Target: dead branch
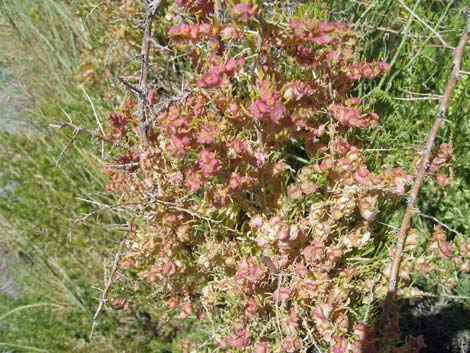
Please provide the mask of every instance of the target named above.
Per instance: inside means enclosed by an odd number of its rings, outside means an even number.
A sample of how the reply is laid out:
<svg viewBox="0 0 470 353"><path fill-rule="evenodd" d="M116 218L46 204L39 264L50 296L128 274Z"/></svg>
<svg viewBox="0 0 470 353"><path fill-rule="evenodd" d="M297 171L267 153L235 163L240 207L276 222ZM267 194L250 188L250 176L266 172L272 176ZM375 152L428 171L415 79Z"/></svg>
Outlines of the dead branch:
<svg viewBox="0 0 470 353"><path fill-rule="evenodd" d="M99 140L122 148L129 149L128 145L101 134L95 130L90 130L81 126L76 125L70 122L58 121L57 120L56 125L50 125L51 127L60 128L68 127L74 130L74 137L76 132L82 132L87 134Z"/></svg>
<svg viewBox="0 0 470 353"><path fill-rule="evenodd" d="M148 82L149 60L150 47L152 42L152 26L155 14L161 3L161 0L146 0L146 16L144 24L144 32L141 50L141 55L142 65L138 88L140 92L138 96L138 106L139 128L139 132L142 143L147 147L149 143L147 134L148 126L148 104L147 100L148 94Z"/></svg>
<svg viewBox="0 0 470 353"><path fill-rule="evenodd" d="M128 229L126 233L119 244L118 249L114 257L114 258L110 274L107 279L105 286L99 299L99 303L96 311L93 317L92 322L92 326L89 338L91 340L93 336L94 331L97 324L97 319L104 305L107 300L107 296L110 288L115 278L120 258L122 254L121 254L125 244L128 237L132 231L133 227L133 219L131 219L128 225Z"/></svg>
<svg viewBox="0 0 470 353"><path fill-rule="evenodd" d="M76 138L79 132L78 130L74 130L74 131L70 140L61 152L58 157L55 163L55 168L57 168L62 159L66 152L75 141Z"/></svg>
<svg viewBox="0 0 470 353"><path fill-rule="evenodd" d="M392 265L390 273L386 299L384 303L382 315L380 322L380 327L383 328L388 319L391 309L393 301L397 291L398 277L403 249L404 249L408 230L418 194L424 179L426 171L428 167L432 148L439 129L444 119L448 106L451 95L457 81L463 55L465 51L465 47L470 35L470 13L467 13L466 26L459 43L455 51L452 66L452 70L444 93L440 104L438 113L434 122L433 126L429 132L423 156L409 197L406 211L401 224L396 244L395 252L392 261Z"/></svg>

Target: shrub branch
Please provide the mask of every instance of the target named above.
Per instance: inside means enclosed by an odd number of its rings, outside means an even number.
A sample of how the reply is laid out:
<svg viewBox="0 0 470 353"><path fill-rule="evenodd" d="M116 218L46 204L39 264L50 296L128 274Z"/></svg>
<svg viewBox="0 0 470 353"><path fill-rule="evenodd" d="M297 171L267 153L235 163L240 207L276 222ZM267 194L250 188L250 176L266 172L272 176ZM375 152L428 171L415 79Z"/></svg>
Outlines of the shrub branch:
<svg viewBox="0 0 470 353"><path fill-rule="evenodd" d="M148 92L148 82L149 60L150 47L152 42L152 26L155 14L161 3L161 0L146 0L146 16L144 24L144 32L141 50L141 55L142 65L138 88L139 92L138 97L138 107L139 131L141 140L145 147L149 144L147 133L147 124L148 106L147 102Z"/></svg>
<svg viewBox="0 0 470 353"><path fill-rule="evenodd" d="M129 223L128 230L124 236L119 244L118 249L114 257L110 274L105 284L105 286L99 299L99 303L96 311L93 317L92 322L92 326L89 338L91 340L93 336L95 328L98 323L97 319L103 308L107 300L107 296L110 288L114 281L115 277L118 267L121 255L128 237L132 231L133 227L133 223L134 219L132 218Z"/></svg>
<svg viewBox="0 0 470 353"><path fill-rule="evenodd" d="M386 299L385 300L380 325L382 328L386 323L391 310L393 300L397 291L398 276L401 262L403 249L404 249L408 230L418 194L424 179L426 171L428 167L432 148L439 129L444 119L452 92L458 79L462 59L470 34L470 13L467 11L467 20L466 26L459 43L454 53L451 73L444 93L441 100L438 113L431 129L428 134L426 146L412 189L411 194L408 199L408 203L406 211L401 224L396 244L395 252L392 261L392 265L390 273Z"/></svg>

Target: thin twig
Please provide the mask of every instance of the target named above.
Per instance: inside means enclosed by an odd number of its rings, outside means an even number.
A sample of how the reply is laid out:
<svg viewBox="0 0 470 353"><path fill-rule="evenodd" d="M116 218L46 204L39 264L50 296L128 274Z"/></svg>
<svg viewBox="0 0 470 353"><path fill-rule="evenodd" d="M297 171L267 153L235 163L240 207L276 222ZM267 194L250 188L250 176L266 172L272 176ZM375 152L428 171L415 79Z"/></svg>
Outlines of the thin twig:
<svg viewBox="0 0 470 353"><path fill-rule="evenodd" d="M0 342L0 347L3 346L9 347L18 348L22 350L26 350L32 352L43 352L48 353L49 351L47 350L34 347L30 346L26 346L18 344L16 344L5 342Z"/></svg>
<svg viewBox="0 0 470 353"><path fill-rule="evenodd" d="M397 100L406 101L410 101L427 100L438 100L442 98L438 96L436 97L393 97L393 99Z"/></svg>
<svg viewBox="0 0 470 353"><path fill-rule="evenodd" d="M396 190L381 187L377 186L352 186L350 187L343 188L337 189L327 189L326 191L327 193L336 194L342 194L346 192L351 192L370 191L376 191L381 192L387 194L393 194L399 196L404 196L404 194Z"/></svg>
<svg viewBox="0 0 470 353"><path fill-rule="evenodd" d="M400 231L397 240L396 247L392 262L386 299L385 300L380 325L383 328L388 319L391 309L393 300L396 294L399 270L408 230L418 194L424 179L426 171L428 167L432 148L439 129L444 119L445 114L447 110L451 94L457 81L463 55L465 51L465 47L470 35L470 13L467 13L467 17L466 26L454 55L451 73L444 94L440 103L439 110L433 126L429 132L423 156L412 189L411 194L408 199L408 205L400 227Z"/></svg>
<svg viewBox="0 0 470 353"><path fill-rule="evenodd" d="M456 295L440 294L436 294L425 292L421 292L416 295L418 296L425 297L438 298L442 298L454 300L464 300L468 301L470 300L470 296L460 295Z"/></svg>
<svg viewBox="0 0 470 353"><path fill-rule="evenodd" d="M443 39L440 33L439 33L430 26L422 19L411 9L402 1L404 0L398 0L401 5L414 17L424 26L432 32L446 48L454 49L454 48L446 43Z"/></svg>
<svg viewBox="0 0 470 353"><path fill-rule="evenodd" d="M463 234L454 229L450 227L444 223L440 221L436 218L432 216L427 215L420 212L419 215L421 217L427 218L432 220L443 227L452 232L455 234L459 235L463 235Z"/></svg>
<svg viewBox="0 0 470 353"><path fill-rule="evenodd" d="M61 121L57 121L55 126L53 123L48 126L56 128L61 128L68 127L73 129L74 131L83 132L101 141L103 141L122 148L129 149L128 145L120 142L120 141L115 140L99 133L95 130L90 130L84 127L76 125L73 123Z"/></svg>
<svg viewBox="0 0 470 353"><path fill-rule="evenodd" d="M115 278L122 251L125 245L126 241L128 237L132 231L133 225L133 219L131 219L128 225L128 229L126 233L119 244L118 249L114 257L112 268L110 274L107 279L105 286L99 299L99 303L96 311L93 317L92 322L92 326L89 338L91 340L93 336L94 331L97 324L97 319L107 299L108 292Z"/></svg>
<svg viewBox="0 0 470 353"><path fill-rule="evenodd" d="M74 131L70 140L61 152L58 157L55 163L55 168L57 168L62 159L66 152L74 142L79 132L79 130L74 130Z"/></svg>
<svg viewBox="0 0 470 353"><path fill-rule="evenodd" d="M106 135L105 134L103 127L96 110L94 105L90 97L83 86L79 87L81 88L84 94L89 102L93 112L94 116L102 135ZM103 161L104 157L104 141L101 141L101 158Z"/></svg>
<svg viewBox="0 0 470 353"><path fill-rule="evenodd" d="M9 316L14 313L23 310L38 307L48 306L64 309L64 307L65 306L54 303L36 303L34 304L26 305L18 307L0 316L0 321L4 320L7 316Z"/></svg>
<svg viewBox="0 0 470 353"><path fill-rule="evenodd" d="M141 90L137 87L136 87L130 83L127 77L121 77L123 76L119 77L120 82L126 86L130 91L138 95L142 95L142 94Z"/></svg>
<svg viewBox="0 0 470 353"><path fill-rule="evenodd" d="M205 216L192 210L180 207L176 204L172 202L169 202L153 198L152 201L158 204L160 204L168 208L176 210L182 212L186 213L196 218L197 218L213 223L222 223L222 221L220 220L216 220L212 218L208 217Z"/></svg>
<svg viewBox="0 0 470 353"><path fill-rule="evenodd" d="M144 24L144 32L141 50L141 55L142 65L138 88L141 93L138 97L139 132L142 143L146 146L149 146L147 121L148 119L148 82L149 60L150 47L152 42L152 26L155 14L160 5L161 0L146 0L146 16Z"/></svg>

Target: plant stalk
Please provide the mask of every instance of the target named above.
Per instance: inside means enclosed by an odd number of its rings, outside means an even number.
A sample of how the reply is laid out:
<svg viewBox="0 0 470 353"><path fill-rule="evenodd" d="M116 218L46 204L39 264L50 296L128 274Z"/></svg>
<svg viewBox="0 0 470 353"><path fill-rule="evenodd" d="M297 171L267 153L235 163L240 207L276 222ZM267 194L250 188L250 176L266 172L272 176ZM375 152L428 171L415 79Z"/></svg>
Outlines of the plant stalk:
<svg viewBox="0 0 470 353"><path fill-rule="evenodd" d="M438 113L431 129L428 134L426 145L420 165L412 189L411 194L408 199L408 203L406 211L401 224L394 255L392 261L392 265L390 273L387 294L383 307L382 315L379 326L383 329L388 319L397 290L398 281L398 277L403 250L405 246L408 231L416 200L424 179L429 163L432 148L439 129L444 119L448 106L451 95L458 79L462 58L465 51L465 47L469 39L470 33L470 11L465 14L467 15L466 26L459 43L454 53L452 69L446 88L441 100Z"/></svg>

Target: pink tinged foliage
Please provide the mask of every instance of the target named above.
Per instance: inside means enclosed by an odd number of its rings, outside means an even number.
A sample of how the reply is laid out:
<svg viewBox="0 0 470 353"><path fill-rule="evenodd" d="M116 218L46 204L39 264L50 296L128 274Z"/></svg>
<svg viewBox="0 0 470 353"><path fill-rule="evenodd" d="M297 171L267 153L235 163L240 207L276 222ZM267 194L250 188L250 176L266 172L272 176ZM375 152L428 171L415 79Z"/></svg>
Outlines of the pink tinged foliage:
<svg viewBox="0 0 470 353"><path fill-rule="evenodd" d="M110 115L109 113L108 119L111 125L115 128L119 128L123 127L127 125L129 121L121 115L116 113L111 113Z"/></svg>
<svg viewBox="0 0 470 353"><path fill-rule="evenodd" d="M334 336L332 337L334 341L332 342L331 351L333 353L342 353L346 352L348 345L348 344L347 340L343 337L338 336Z"/></svg>
<svg viewBox="0 0 470 353"><path fill-rule="evenodd" d="M209 72L205 73L202 77L198 79L198 86L204 88L210 88L219 86L223 80L223 78L221 74L218 69L219 68L213 67Z"/></svg>
<svg viewBox="0 0 470 353"><path fill-rule="evenodd" d="M245 304L244 303L243 311L246 316L252 316L256 314L259 309L259 306L257 302L254 298L251 298L247 300Z"/></svg>
<svg viewBox="0 0 470 353"><path fill-rule="evenodd" d="M263 119L263 118L268 111L268 106L263 100L259 99L252 103L248 109L248 111L252 114L255 119L259 120Z"/></svg>
<svg viewBox="0 0 470 353"><path fill-rule="evenodd" d="M319 45L323 45L331 43L336 35L340 32L344 32L347 28L345 24L340 23L328 22L318 21L320 22L290 20L289 25L293 32L295 39L313 43Z"/></svg>
<svg viewBox="0 0 470 353"><path fill-rule="evenodd" d="M253 265L255 266L250 267L248 277L252 282L260 282L263 278L264 280L265 275L264 271L262 267L258 265Z"/></svg>
<svg viewBox="0 0 470 353"><path fill-rule="evenodd" d="M254 159L253 157L252 163L255 167L259 168L263 167L266 163L268 157L265 153L261 152L255 152L253 155Z"/></svg>
<svg viewBox="0 0 470 353"><path fill-rule="evenodd" d="M362 323L354 325L354 333L356 337L352 344L352 353L377 353L377 349L374 342L374 338L366 324Z"/></svg>
<svg viewBox="0 0 470 353"><path fill-rule="evenodd" d="M423 258L416 259L415 270L418 275L424 275L428 273L429 273L430 269L429 264L427 259Z"/></svg>
<svg viewBox="0 0 470 353"><path fill-rule="evenodd" d="M217 133L216 129L208 125L203 125L198 135L198 142L202 143L203 144L210 144L214 141L214 137Z"/></svg>
<svg viewBox="0 0 470 353"><path fill-rule="evenodd" d="M167 304L183 318L198 313L200 288L207 288L208 314L221 299L234 303L223 311L216 344L225 351L264 353L270 352L266 336L275 351L294 352L304 348L308 341L303 322L313 328L320 341L335 353L344 352L347 336L354 350L356 342L363 348L369 345L368 337L357 339L347 332L353 325L346 315L349 303L348 289L365 283L357 276L352 282L353 273L341 260L350 254L342 241L351 220L362 227L357 236L360 242L378 211L375 198L367 193L349 195L341 217L331 219L329 206L319 213L315 209L319 200L326 204L331 201L326 186L383 186L404 192L410 177L403 171L389 171L376 174L369 171L363 151L349 143L350 128L370 127L378 120L377 114L363 112L358 99L347 99L348 89L361 77L373 78L387 67L383 63L356 63L355 34L344 24L313 21L289 21L290 29L273 21L264 33L256 88L246 74L251 72L253 57L249 57L249 67L244 71L245 60L240 56L248 53L251 37L259 26L241 26L253 20L259 10L251 0L229 2L230 15L236 22L219 25L213 16L205 16L213 10L213 1L195 0L176 0L191 13L180 17L195 24L179 24L168 29L169 43L176 54L187 54L193 65L184 89L189 95L182 101L171 102L154 124L158 143L152 144L156 154L134 159L144 166L142 179L134 178L128 186L129 175L115 172L113 180L131 189L126 195L133 201L142 201L148 185L165 185L157 190L165 200L179 204L184 200L184 207L207 217L230 214L230 226L238 232L220 231L227 223L213 223L214 236L203 231L193 231L204 221L178 210L147 207L146 211L156 213L152 234L145 233L139 228L132 240L128 264L137 268L140 276L171 296L179 296ZM290 199L299 199L304 195L310 196L304 212L285 215L284 205L296 207L283 195L289 167L285 162L273 162L285 152L282 147L287 141L304 142L308 159L320 161L295 176L287 191ZM277 51L286 55L289 62L305 70L305 81L296 80L284 70L285 61L276 62ZM291 310L281 310L281 333L288 337L277 337L273 306L290 301ZM270 192L267 196L266 209L257 207L262 190L257 168L261 168ZM196 260L185 257L184 264L175 260L185 255L188 243L198 251L206 248L210 256L201 256ZM327 124L324 113L329 107L331 116L339 122L334 141L326 133ZM282 287L273 286L267 279L269 272L273 276L281 270L287 273ZM444 238L436 242L436 251L452 256L452 247ZM256 144L253 124L263 127L263 147ZM201 269L205 273L194 284L184 276ZM154 254L160 257L152 269L145 268L145 259ZM256 316L261 313L267 317L265 336L257 325L266 323ZM144 154L138 142L128 139L137 155ZM269 254L272 267L260 255L260 248ZM226 334L236 316L245 318ZM314 306L314 315L305 315L305 305ZM335 94L330 98L326 88L331 84ZM436 154L436 166L445 152ZM251 33L248 41L242 41L244 33ZM193 81L194 72L202 73ZM149 94L148 102L151 106L153 99ZM214 275L222 281L213 282ZM248 221L244 214L253 215Z"/></svg>
<svg viewBox="0 0 470 353"><path fill-rule="evenodd" d="M125 298L121 297L117 297L111 301L111 305L115 308L117 308L121 310L126 311L128 310L130 306L128 301Z"/></svg>
<svg viewBox="0 0 470 353"><path fill-rule="evenodd" d="M195 173L195 172L190 171L186 176L186 181L185 183L187 188L192 192L198 191L202 186L202 181L200 175Z"/></svg>
<svg viewBox="0 0 470 353"><path fill-rule="evenodd" d="M237 69L245 64L244 58L240 58L236 60L230 57L225 63L221 57L214 56L213 65L210 70L199 78L197 82L199 87L204 88L212 88L220 86L223 84L228 84L228 80L227 78L235 75Z"/></svg>
<svg viewBox="0 0 470 353"><path fill-rule="evenodd" d="M256 214L258 215L255 215L250 219L249 224L251 228L260 228L263 224L263 220L261 215L260 214Z"/></svg>
<svg viewBox="0 0 470 353"><path fill-rule="evenodd" d="M174 262L169 261L165 263L162 269L162 274L169 276L171 276L175 274L176 272L176 266Z"/></svg>
<svg viewBox="0 0 470 353"><path fill-rule="evenodd" d="M270 351L269 346L267 342L261 342L261 343L255 346L252 353L270 353Z"/></svg>
<svg viewBox="0 0 470 353"><path fill-rule="evenodd" d="M238 139L234 139L234 140L226 145L227 147L227 157L232 160L235 159L242 157L243 155L247 153L248 149L246 142L242 140Z"/></svg>
<svg viewBox="0 0 470 353"><path fill-rule="evenodd" d="M363 78L370 79L377 77L388 71L389 71L390 67L388 63L382 62L373 62L371 63L365 62L354 64L349 66L348 70L348 74L351 79L356 80Z"/></svg>
<svg viewBox="0 0 470 353"><path fill-rule="evenodd" d="M257 7L253 5L254 4L250 1L249 3L239 3L234 6L230 11L230 15L234 20L245 24L250 22L256 14L257 12Z"/></svg>
<svg viewBox="0 0 470 353"><path fill-rule="evenodd" d="M242 320L242 322L236 323L233 328L233 332L235 336L231 336L227 338L227 342L231 347L236 348L242 348L247 346L251 344L251 333L245 328L245 324Z"/></svg>
<svg viewBox="0 0 470 353"><path fill-rule="evenodd" d="M204 15L206 15L214 11L214 4L213 0L176 0L176 4L180 6L184 7L189 11L195 14Z"/></svg>
<svg viewBox="0 0 470 353"><path fill-rule="evenodd" d="M324 252L324 246L320 239L315 239L312 245L307 246L303 251L303 255L306 261L309 262L320 259Z"/></svg>
<svg viewBox="0 0 470 353"><path fill-rule="evenodd" d="M180 134L176 134L171 136L171 146L169 152L177 156L181 157L185 156L191 144L191 142L188 136L186 135Z"/></svg>
<svg viewBox="0 0 470 353"><path fill-rule="evenodd" d="M291 297L292 293L292 292L289 288L285 287L280 287L280 288L275 290L272 294L273 299L275 303L278 303L282 301L286 301Z"/></svg>
<svg viewBox="0 0 470 353"><path fill-rule="evenodd" d="M294 337L287 337L283 338L280 344L281 348L282 351L288 353L293 353L299 350L301 346L299 341L298 338Z"/></svg>
<svg viewBox="0 0 470 353"><path fill-rule="evenodd" d="M205 149L200 153L199 162L199 166L202 171L202 173L204 177L208 177L216 174L222 167L220 161L215 155L214 153Z"/></svg>
<svg viewBox="0 0 470 353"><path fill-rule="evenodd" d="M331 305L326 303L320 303L316 305L314 310L314 314L317 319L321 321L328 321L330 318L333 311L333 309Z"/></svg>
<svg viewBox="0 0 470 353"><path fill-rule="evenodd" d="M448 241L444 241L439 244L439 249L442 257L446 259L450 258L453 252L453 247Z"/></svg>
<svg viewBox="0 0 470 353"><path fill-rule="evenodd" d="M450 161L452 157L452 149L450 145L446 143L442 143L438 148L434 156L431 158L429 170L430 173L435 173L440 169L450 162Z"/></svg>
<svg viewBox="0 0 470 353"><path fill-rule="evenodd" d="M439 173L436 177L436 181L438 185L442 188L444 188L449 185L451 184L451 178L447 175L443 173Z"/></svg>
<svg viewBox="0 0 470 353"><path fill-rule="evenodd" d="M412 338L407 342L410 347L413 351L414 352L418 352L422 349L427 347L426 343L425 345L424 337L423 335L419 335L419 336Z"/></svg>
<svg viewBox="0 0 470 353"><path fill-rule="evenodd" d="M179 298L175 297L171 297L168 301L167 304L170 309L175 309L180 303L180 302Z"/></svg>
<svg viewBox="0 0 470 353"><path fill-rule="evenodd" d="M242 185L242 177L238 174L234 172L231 175L229 182L229 189L234 190L235 190L239 189Z"/></svg>
<svg viewBox="0 0 470 353"><path fill-rule="evenodd" d="M286 112L284 104L280 103L281 102L278 102L274 103L270 110L269 115L270 118L272 122L277 123L284 117Z"/></svg>
<svg viewBox="0 0 470 353"><path fill-rule="evenodd" d="M375 218L378 213L377 202L377 197L375 196L366 195L366 196L359 196L358 207L361 215L363 219L367 221L371 221Z"/></svg>
<svg viewBox="0 0 470 353"><path fill-rule="evenodd" d="M185 302L182 307L182 309L179 316L181 319L185 319L186 318L193 313L193 307L191 302Z"/></svg>
<svg viewBox="0 0 470 353"><path fill-rule="evenodd" d="M374 113L370 113L366 114L362 113L358 108L345 106L338 104L332 104L329 109L331 114L339 121L341 125L354 128L359 127L363 128L370 126L378 120L378 115Z"/></svg>
<svg viewBox="0 0 470 353"><path fill-rule="evenodd" d="M287 192L289 199L294 200L300 199L302 196L302 191L300 187L296 185L290 185L287 190Z"/></svg>
<svg viewBox="0 0 470 353"><path fill-rule="evenodd" d="M249 257L239 262L239 269L237 273L234 277L235 281L241 281L245 279L255 283L259 282L264 279L265 275L264 271L262 267L258 265L253 263L253 257Z"/></svg>
<svg viewBox="0 0 470 353"><path fill-rule="evenodd" d="M366 165L360 164L354 172L353 175L354 180L359 184L362 185L366 185L369 177L371 174L368 169Z"/></svg>
<svg viewBox="0 0 470 353"><path fill-rule="evenodd" d="M240 349L247 346L251 343L251 338L229 336L226 341L231 347Z"/></svg>
<svg viewBox="0 0 470 353"><path fill-rule="evenodd" d="M274 89L271 83L266 80L261 80L263 81L258 82L258 88L260 96L260 99L255 100L248 108L249 113L257 120L261 120L268 117L272 122L277 124L285 117L286 113L285 105L279 101L280 95L274 92Z"/></svg>

